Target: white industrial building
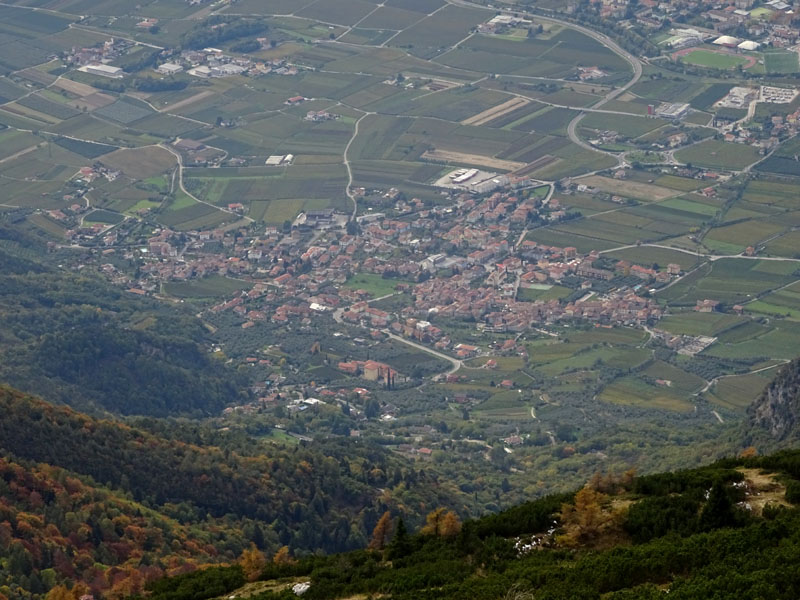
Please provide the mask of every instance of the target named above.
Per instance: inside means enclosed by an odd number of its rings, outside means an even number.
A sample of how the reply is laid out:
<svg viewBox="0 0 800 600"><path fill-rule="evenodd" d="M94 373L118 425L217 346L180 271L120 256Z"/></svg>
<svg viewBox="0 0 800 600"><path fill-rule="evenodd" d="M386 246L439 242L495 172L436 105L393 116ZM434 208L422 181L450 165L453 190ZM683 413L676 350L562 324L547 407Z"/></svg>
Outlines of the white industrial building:
<svg viewBox="0 0 800 600"><path fill-rule="evenodd" d="M273 166L286 165L291 164L294 159L294 154L288 154L286 155L272 155L267 158L265 162L265 166Z"/></svg>
<svg viewBox="0 0 800 600"><path fill-rule="evenodd" d="M121 68L103 64L90 64L85 67L85 71L88 73L101 76L118 79L124 77L124 72Z"/></svg>
<svg viewBox="0 0 800 600"><path fill-rule="evenodd" d="M686 115L689 110L690 106L688 103L666 103L659 106L656 110L656 115L661 118L668 119L679 119Z"/></svg>
<svg viewBox="0 0 800 600"><path fill-rule="evenodd" d="M165 75L173 75L183 71L183 67L179 64L167 62L159 66L156 70L158 72Z"/></svg>

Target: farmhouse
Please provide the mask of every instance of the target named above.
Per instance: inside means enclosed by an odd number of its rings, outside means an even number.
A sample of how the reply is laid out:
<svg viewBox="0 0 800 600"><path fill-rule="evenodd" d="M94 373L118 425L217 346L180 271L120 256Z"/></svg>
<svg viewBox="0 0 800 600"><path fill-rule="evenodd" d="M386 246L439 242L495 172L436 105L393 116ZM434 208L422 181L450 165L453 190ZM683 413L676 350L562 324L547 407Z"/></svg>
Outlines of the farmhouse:
<svg viewBox="0 0 800 600"><path fill-rule="evenodd" d="M713 312L718 310L720 302L714 300L706 299L701 301L699 300L697 301L695 309L697 312L708 313Z"/></svg>

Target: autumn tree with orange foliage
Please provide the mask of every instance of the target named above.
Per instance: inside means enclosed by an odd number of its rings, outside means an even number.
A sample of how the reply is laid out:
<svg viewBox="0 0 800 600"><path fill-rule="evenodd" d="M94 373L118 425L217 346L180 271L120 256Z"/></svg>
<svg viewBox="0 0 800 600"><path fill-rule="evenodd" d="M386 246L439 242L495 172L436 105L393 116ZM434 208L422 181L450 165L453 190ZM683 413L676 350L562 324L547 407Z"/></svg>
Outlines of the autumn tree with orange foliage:
<svg viewBox="0 0 800 600"><path fill-rule="evenodd" d="M291 556L288 546L283 546L277 551L273 557L273 563L276 565L290 565L296 562Z"/></svg>
<svg viewBox="0 0 800 600"><path fill-rule="evenodd" d="M59 585L54 587L48 592L46 596L46 600L73 600L73 595L67 587L63 585Z"/></svg>
<svg viewBox="0 0 800 600"><path fill-rule="evenodd" d="M615 510L609 500L609 496L594 489L591 485L587 485L576 494L574 504L563 503L561 511L561 519L565 533L557 538L557 543L570 547L583 546L600 547L618 542L618 538L621 534L621 526L624 515L624 510Z"/></svg>
<svg viewBox="0 0 800 600"><path fill-rule="evenodd" d="M372 550L383 550L391 534L392 525L391 518L389 511L386 511L381 517L373 530L372 537L369 543L368 548Z"/></svg>
<svg viewBox="0 0 800 600"><path fill-rule="evenodd" d="M606 494L616 494L623 491L627 491L631 489L636 475L636 470L632 468L626 471L620 476L618 476L612 472L605 475L598 473L594 474L587 485L594 490Z"/></svg>
<svg viewBox="0 0 800 600"><path fill-rule="evenodd" d="M444 508L438 508L427 515L426 520L426 524L421 530L422 535L434 535L440 537L452 537L458 534L461 529L461 523L458 517L455 513Z"/></svg>
<svg viewBox="0 0 800 600"><path fill-rule="evenodd" d="M741 451L739 455L740 458L752 458L758 455L757 449L753 446L749 446Z"/></svg>
<svg viewBox="0 0 800 600"><path fill-rule="evenodd" d="M255 581L259 578L265 567L267 562L263 553L256 548L253 543L250 548L243 550L238 562L241 566L245 577L247 581L251 582Z"/></svg>

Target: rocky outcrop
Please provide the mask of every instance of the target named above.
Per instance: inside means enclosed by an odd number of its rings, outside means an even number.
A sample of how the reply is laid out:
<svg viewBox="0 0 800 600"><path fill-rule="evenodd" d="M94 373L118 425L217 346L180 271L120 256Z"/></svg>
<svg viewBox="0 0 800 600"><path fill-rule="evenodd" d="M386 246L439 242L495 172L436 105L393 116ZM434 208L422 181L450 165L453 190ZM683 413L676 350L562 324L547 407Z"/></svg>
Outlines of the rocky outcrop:
<svg viewBox="0 0 800 600"><path fill-rule="evenodd" d="M779 442L800 438L800 432L796 428L800 411L800 360L796 359L781 369L776 377L765 389L760 396L751 406L748 411L752 434L756 437L763 437L765 433L774 441Z"/></svg>

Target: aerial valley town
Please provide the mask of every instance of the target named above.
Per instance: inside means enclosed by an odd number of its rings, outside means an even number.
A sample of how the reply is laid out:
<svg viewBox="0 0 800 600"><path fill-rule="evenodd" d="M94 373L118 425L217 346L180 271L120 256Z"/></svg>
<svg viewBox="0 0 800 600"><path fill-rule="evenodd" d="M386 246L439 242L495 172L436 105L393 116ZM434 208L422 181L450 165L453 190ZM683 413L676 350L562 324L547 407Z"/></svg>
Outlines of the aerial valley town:
<svg viewBox="0 0 800 600"><path fill-rule="evenodd" d="M38 240L54 268L111 283L125 297L172 306L204 323L206 352L244 377L238 401L210 417L219 428L255 427L282 444L361 436L415 459L458 471L466 457L506 473L540 473L525 484L529 493L555 472L578 479L605 461L650 451L655 465L677 445L703 440L711 454L715 437L737 424L775 372L800 352L800 140L800 19L796 5L782 0L525 2L517 4L435 0L350 1L154 0L135 4L109 2L90 14L75 2L5 3L0 14L9 27L0 43L18 45L0 60L0 177L5 191L0 208L2 222ZM134 328L154 327L144 318Z"/></svg>
<svg viewBox="0 0 800 600"><path fill-rule="evenodd" d="M763 599L800 598L800 88L800 0L1 0L0 19L0 600L506 600Z"/></svg>

